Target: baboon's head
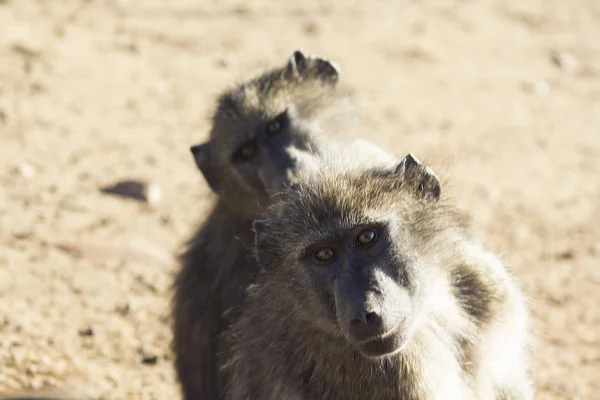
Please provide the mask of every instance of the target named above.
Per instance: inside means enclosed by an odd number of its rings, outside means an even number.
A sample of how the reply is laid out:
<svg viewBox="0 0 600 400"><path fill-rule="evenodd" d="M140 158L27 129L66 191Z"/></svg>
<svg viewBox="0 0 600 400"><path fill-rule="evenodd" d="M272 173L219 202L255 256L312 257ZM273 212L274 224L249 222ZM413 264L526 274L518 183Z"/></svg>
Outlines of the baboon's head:
<svg viewBox="0 0 600 400"><path fill-rule="evenodd" d="M272 195L279 192L293 180L297 171L313 166L312 155L318 152L318 141L323 131L319 123L328 108L332 108L337 97L342 95L337 89L339 70L335 64L317 56L308 56L297 50L288 60L285 66L269 71L230 90L219 98L209 141L191 148L197 165L212 190L233 207L250 216L255 216L267 206Z"/></svg>
<svg viewBox="0 0 600 400"><path fill-rule="evenodd" d="M441 185L435 174L409 154L393 168L346 171L323 166L318 172L300 181L294 189L287 192L280 203L273 206L266 218L254 222L258 259L267 272L267 277L285 286L286 297L290 298L294 309L291 314L349 342L365 356L374 357L390 355L400 350L409 339L419 318L419 311L425 298L428 264L435 263L434 245L436 233L444 230L444 219L439 216Z"/></svg>

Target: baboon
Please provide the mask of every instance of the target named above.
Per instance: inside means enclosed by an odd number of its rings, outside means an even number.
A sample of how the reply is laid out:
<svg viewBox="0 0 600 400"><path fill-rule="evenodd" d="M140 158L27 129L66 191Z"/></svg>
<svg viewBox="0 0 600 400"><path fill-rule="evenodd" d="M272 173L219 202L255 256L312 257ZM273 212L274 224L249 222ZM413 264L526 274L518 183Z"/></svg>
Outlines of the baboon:
<svg viewBox="0 0 600 400"><path fill-rule="evenodd" d="M468 218L442 198L440 179L410 153L391 168L349 168L331 163L297 182L254 224L257 258L263 270L249 289L240 317L227 333L232 347L230 358L224 367L232 376L226 395L229 400L321 400L508 399L532 399L533 391L528 374L528 313L522 293L502 262L480 244Z"/></svg>
<svg viewBox="0 0 600 400"><path fill-rule="evenodd" d="M174 334L173 344L177 374L185 399L222 399L222 388L227 379L219 370L220 361L227 351L227 344L219 337L236 317L246 288L259 268L250 250L253 243L252 222L271 202L272 196L293 182L296 171L314 167L314 156L318 155L319 149L334 144L325 144L334 135L325 132L347 131L336 124L347 122L350 131L353 112L349 105L350 92L338 86L339 69L334 63L317 56L295 51L284 66L268 71L229 90L219 97L208 142L191 147L196 164L213 192L217 195L214 207L206 220L193 236L180 258L182 267L175 279L172 307Z"/></svg>

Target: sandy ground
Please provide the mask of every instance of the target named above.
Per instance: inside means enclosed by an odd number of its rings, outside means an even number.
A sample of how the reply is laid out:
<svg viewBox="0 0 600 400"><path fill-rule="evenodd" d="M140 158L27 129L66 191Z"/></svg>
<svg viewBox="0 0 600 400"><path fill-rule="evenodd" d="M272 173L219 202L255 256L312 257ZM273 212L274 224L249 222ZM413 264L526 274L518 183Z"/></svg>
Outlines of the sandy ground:
<svg viewBox="0 0 600 400"><path fill-rule="evenodd" d="M255 68L282 63L296 47L328 57L341 64L344 82L356 90L361 105L361 134L403 156L408 151L431 161L437 172L451 182L450 194L474 214L490 245L512 265L530 299L537 344L533 363L539 399L600 399L600 2L596 0L498 0L328 1L279 2L90 0L84 1L0 0L0 391L62 387L106 399L171 399L179 396L172 366L168 309L171 282L176 266L171 257L204 215L211 196L187 149L205 138L214 95ZM139 179L156 184L162 190L162 201L153 205L103 194L98 189L123 179Z"/></svg>

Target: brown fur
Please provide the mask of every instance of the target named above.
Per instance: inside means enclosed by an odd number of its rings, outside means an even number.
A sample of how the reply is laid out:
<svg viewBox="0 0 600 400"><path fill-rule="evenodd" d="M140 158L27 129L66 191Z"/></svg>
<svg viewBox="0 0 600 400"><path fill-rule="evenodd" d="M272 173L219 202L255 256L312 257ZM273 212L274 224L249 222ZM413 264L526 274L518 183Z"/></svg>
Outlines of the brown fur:
<svg viewBox="0 0 600 400"><path fill-rule="evenodd" d="M337 71L331 63L318 57L294 54L286 66L268 71L237 86L219 97L209 141L194 153L198 166L218 197L208 218L195 233L181 256L181 269L175 280L173 304L175 365L185 399L222 399L222 388L227 378L217 370L229 347L219 337L235 319L246 288L259 268L250 251L253 242L252 221L270 204L273 192L259 192L232 166L231 153L242 143L250 139L270 120L287 108L289 112L289 129L283 151L290 148L295 152L283 154L284 161L291 161L284 167L278 167L273 159L266 161L275 165L270 171L272 179L265 184L275 187L299 169L310 167L312 157L318 154L326 138L323 132L332 124L351 120L352 113L348 106L348 93L337 86Z"/></svg>
<svg viewBox="0 0 600 400"><path fill-rule="evenodd" d="M474 236L465 217L445 201L439 199L439 181L431 171L420 164L410 169L369 169L333 163L330 167L302 179L295 189L288 191L279 204L273 206L267 218L256 223L257 255L265 270L252 287L240 321L229 331L234 350L226 368L233 376L228 392L228 400L264 400L287 399L307 400L488 399L532 399L533 393L529 378L527 353L528 321L523 295L499 259L484 249ZM326 286L316 277L323 273L305 260L305 251L315 243L342 237L357 226L380 224L390 226L386 250L372 268L385 270L385 278L376 291L381 298L397 290L408 295L412 320L409 338L398 352L380 358L369 358L359 352L340 323L336 292L340 284L335 276Z"/></svg>

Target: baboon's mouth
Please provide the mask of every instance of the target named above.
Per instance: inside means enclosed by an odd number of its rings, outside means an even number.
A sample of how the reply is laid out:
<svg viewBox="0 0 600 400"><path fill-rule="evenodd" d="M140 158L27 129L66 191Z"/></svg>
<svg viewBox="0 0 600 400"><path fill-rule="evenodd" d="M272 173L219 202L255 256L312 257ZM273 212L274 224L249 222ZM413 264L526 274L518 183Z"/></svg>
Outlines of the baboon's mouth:
<svg viewBox="0 0 600 400"><path fill-rule="evenodd" d="M407 340L407 333L405 328L404 330L404 320L396 328L382 335L356 343L358 350L367 357L378 357L389 356L401 350Z"/></svg>

